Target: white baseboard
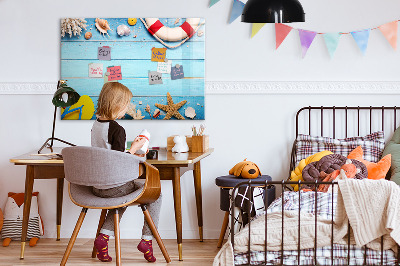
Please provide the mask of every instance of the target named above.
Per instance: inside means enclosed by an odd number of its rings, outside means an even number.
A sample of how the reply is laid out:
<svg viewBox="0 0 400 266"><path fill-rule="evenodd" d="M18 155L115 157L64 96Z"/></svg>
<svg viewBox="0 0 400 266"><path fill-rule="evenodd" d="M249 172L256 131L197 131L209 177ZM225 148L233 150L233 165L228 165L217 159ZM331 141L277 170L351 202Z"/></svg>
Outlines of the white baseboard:
<svg viewBox="0 0 400 266"><path fill-rule="evenodd" d="M206 84L205 94L221 94L400 94L400 81L270 81L219 81L207 81ZM6 95L23 94L53 95L57 82L49 83L0 83L0 94Z"/></svg>

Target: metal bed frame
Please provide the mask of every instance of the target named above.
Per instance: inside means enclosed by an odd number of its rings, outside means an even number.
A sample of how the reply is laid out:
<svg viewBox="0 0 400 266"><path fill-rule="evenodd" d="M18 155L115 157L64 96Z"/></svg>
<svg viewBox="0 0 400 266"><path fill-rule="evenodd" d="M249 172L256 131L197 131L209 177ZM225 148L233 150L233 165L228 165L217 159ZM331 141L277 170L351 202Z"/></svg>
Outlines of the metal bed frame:
<svg viewBox="0 0 400 266"><path fill-rule="evenodd" d="M311 114L313 110L319 111L320 119L320 136L324 136L324 110L331 110L332 116L333 139L336 137L336 112L344 112L344 121L340 122L344 123L345 137L348 137L349 113L356 112L357 118L357 136L360 136L360 113L365 111L369 112L369 130L372 134L373 117L373 113L381 111L381 130L384 131L385 127L385 114L387 110L393 112L393 130L396 130L397 112L400 108L396 107L371 107L373 106L365 107L347 107L349 106L341 107L332 106L330 107L302 107L296 114L296 139L299 134L299 126L300 114L304 111L308 111L308 134L311 135L312 128L311 123ZM333 189L338 184L336 181L328 182L323 182L317 181L313 182L295 181L253 181L251 180L243 182L235 186L231 195L235 195L236 190L240 187L247 186L263 188L265 192L266 198L268 198L268 187L272 185L281 186L282 194L287 190L291 190L288 185L297 184L300 188L300 184L315 185L314 191L317 192L318 185L331 184ZM267 201L264 201L265 213L265 236L264 261L258 265L272 265L267 263L267 234L268 230L267 207ZM234 249L234 217L235 213L234 202L234 197L232 197L231 204L231 224L230 241ZM331 226L332 230L331 245L331 260L333 265L334 261L333 238L333 230L334 218L333 214L334 208L334 193L332 193L332 217ZM313 264L306 265L318 265L316 252L317 246L317 215L315 215L315 231ZM247 247L247 265L251 265L251 251L250 247L251 239L251 218L248 222L249 232L249 241ZM284 258L283 254L284 248L284 219L282 215L282 233L280 255L280 265L284 265L283 262ZM296 156L295 151L296 140L293 145L291 156L289 177L291 171L296 168L295 161ZM347 265L350 265L350 226L349 224L347 238ZM301 252L300 245L301 239L299 230L298 236L297 265L305 265L300 263L300 256ZM383 235L381 238L381 248L380 265L385 265L383 259ZM400 265L400 246L397 245L398 251L395 265ZM364 252L364 261L363 265L367 265L367 261L366 246L363 246ZM315 192L315 213L317 213L317 202L319 201ZM298 225L300 228L300 203L298 212L299 216ZM282 212L284 212L284 197L282 197ZM252 198L253 191L250 188L250 198ZM299 202L301 202L301 193L299 189Z"/></svg>

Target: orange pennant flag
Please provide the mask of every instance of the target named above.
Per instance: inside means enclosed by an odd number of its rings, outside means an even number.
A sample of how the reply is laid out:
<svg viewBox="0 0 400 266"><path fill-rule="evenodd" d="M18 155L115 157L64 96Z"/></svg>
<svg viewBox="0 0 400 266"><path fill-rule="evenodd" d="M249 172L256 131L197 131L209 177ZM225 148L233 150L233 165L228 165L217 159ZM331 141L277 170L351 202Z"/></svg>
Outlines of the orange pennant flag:
<svg viewBox="0 0 400 266"><path fill-rule="evenodd" d="M397 47L397 37L398 25L398 21L394 21L385 24L378 27L390 44L393 48L395 51Z"/></svg>
<svg viewBox="0 0 400 266"><path fill-rule="evenodd" d="M278 48L290 32L292 28L293 27L288 26L284 24L279 23L275 23L276 39L276 49L278 49Z"/></svg>

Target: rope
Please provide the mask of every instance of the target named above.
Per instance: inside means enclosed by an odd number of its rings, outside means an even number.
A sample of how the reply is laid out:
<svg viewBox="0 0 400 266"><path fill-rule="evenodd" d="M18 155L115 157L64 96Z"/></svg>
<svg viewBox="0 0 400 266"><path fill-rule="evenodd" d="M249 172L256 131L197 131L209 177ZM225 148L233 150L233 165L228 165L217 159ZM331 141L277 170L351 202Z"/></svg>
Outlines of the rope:
<svg viewBox="0 0 400 266"><path fill-rule="evenodd" d="M153 36L161 43L165 46L171 49L177 48L178 47L185 43L188 39L190 39L191 38L187 37L184 39L178 44L174 46L171 46L167 44L155 34ZM204 22L200 23L199 24L194 31L194 34L192 35L196 34L196 33L200 27L201 26L205 24ZM148 31L149 28L145 21L141 18L140 19Z"/></svg>

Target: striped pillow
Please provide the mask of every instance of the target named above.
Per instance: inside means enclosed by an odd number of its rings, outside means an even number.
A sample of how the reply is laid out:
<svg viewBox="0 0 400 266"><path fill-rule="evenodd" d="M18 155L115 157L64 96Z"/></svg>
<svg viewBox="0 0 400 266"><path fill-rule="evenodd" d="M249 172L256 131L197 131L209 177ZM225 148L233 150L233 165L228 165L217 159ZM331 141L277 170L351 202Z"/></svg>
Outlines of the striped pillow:
<svg viewBox="0 0 400 266"><path fill-rule="evenodd" d="M342 139L335 139L327 137L314 136L299 134L296 140L295 153L295 160L296 166L303 159L320 151L327 150L337 154L340 154L347 157L350 152L358 146L361 146L364 152L364 159L371 162L378 162L381 158L385 143L384 140L384 135L383 131L378 131L362 137L354 137Z"/></svg>

